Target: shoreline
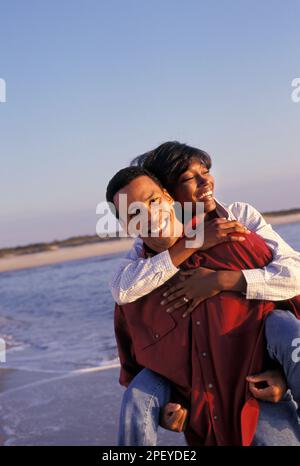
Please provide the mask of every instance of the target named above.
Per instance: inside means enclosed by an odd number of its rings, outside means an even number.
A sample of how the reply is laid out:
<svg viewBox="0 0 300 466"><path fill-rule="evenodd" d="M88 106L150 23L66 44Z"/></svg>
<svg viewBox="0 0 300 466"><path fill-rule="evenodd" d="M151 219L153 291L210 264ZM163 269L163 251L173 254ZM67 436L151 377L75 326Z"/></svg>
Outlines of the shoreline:
<svg viewBox="0 0 300 466"><path fill-rule="evenodd" d="M61 263L76 260L119 253L128 251L131 247L134 241L132 238L128 238L117 241L108 241L84 245L60 248L55 250L19 255L13 255L8 257L0 258L0 273L32 268ZM282 215L265 215L264 217L266 221L272 225L277 225L290 224L300 222L300 213L294 213L296 214Z"/></svg>

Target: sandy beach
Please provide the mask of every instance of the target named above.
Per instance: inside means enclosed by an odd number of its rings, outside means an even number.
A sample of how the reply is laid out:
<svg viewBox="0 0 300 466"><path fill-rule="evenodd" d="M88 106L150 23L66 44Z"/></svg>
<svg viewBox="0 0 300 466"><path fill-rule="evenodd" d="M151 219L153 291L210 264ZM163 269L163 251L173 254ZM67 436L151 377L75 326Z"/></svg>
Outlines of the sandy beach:
<svg viewBox="0 0 300 466"><path fill-rule="evenodd" d="M129 250L135 240L128 238L117 241L112 241L100 242L95 244L61 248L55 250L32 254L14 255L0 259L0 272L6 272L10 271L37 267L47 265L99 256L123 252ZM266 221L274 225L279 225L300 222L300 213L295 214L274 216L265 216Z"/></svg>
<svg viewBox="0 0 300 466"><path fill-rule="evenodd" d="M6 272L16 270L32 268L47 265L82 259L124 252L130 249L133 243L133 239L128 238L128 239L100 242L95 244L61 248L54 250L31 254L16 255L0 259L0 272Z"/></svg>
<svg viewBox="0 0 300 466"><path fill-rule="evenodd" d="M264 215L265 220L269 223L273 225L279 225L300 222L300 213L294 213L296 214L278 215L279 216L273 215Z"/></svg>
<svg viewBox="0 0 300 466"><path fill-rule="evenodd" d="M115 367L104 369L100 367L91 369L60 373L35 372L19 370L0 369L0 417L1 421L0 442L6 446L80 445L109 446L116 445L119 410L122 395L125 389L118 384L119 368ZM159 428L158 437L158 445L168 446L177 445L186 445L184 435Z"/></svg>

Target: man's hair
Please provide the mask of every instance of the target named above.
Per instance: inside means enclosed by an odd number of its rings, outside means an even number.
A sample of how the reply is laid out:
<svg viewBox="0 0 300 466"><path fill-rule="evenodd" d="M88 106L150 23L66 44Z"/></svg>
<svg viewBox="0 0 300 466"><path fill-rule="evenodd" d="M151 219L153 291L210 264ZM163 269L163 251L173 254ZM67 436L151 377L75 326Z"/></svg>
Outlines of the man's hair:
<svg viewBox="0 0 300 466"><path fill-rule="evenodd" d="M138 156L131 161L131 166L143 167L156 176L167 190L172 194L173 186L177 181L181 174L186 171L192 160L192 159L196 159L208 169L210 169L212 164L210 155L203 150L175 141L170 141L162 144L156 148L150 151Z"/></svg>
<svg viewBox="0 0 300 466"><path fill-rule="evenodd" d="M162 190L164 188L158 178L152 173L145 168L137 166L130 166L122 169L117 172L108 183L106 193L106 198L107 202L115 204L113 199L116 193L122 189L135 179L141 176L147 176L153 180Z"/></svg>

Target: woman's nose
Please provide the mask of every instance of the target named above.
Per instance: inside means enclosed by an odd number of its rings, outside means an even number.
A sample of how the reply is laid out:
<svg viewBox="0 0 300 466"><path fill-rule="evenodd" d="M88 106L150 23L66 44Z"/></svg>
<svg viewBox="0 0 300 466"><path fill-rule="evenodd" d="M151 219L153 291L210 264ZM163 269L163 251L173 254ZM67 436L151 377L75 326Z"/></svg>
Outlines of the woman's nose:
<svg viewBox="0 0 300 466"><path fill-rule="evenodd" d="M205 187L209 187L209 186L205 177L199 176L197 178L197 186L203 186L205 189Z"/></svg>

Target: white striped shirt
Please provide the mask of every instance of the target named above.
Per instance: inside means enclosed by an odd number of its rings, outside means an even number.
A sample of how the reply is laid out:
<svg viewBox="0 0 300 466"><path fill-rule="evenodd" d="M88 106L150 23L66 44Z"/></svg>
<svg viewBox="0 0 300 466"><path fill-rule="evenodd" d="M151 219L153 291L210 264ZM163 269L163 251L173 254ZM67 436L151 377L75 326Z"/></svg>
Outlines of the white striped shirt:
<svg viewBox="0 0 300 466"><path fill-rule="evenodd" d="M217 206L217 212L220 217L225 217L229 220L237 220L249 229L261 236L272 251L273 259L268 265L260 269L241 270L247 282L246 299L258 299L278 301L291 298L300 294L300 253L291 248L273 229L271 225L267 223L259 212L249 204L241 202L236 202L226 205L215 199ZM149 258L143 258L143 242L141 238L137 238L132 248L121 261L110 282L110 287L114 300L120 305L132 302L149 293L164 283L180 270L172 262L168 250Z"/></svg>

